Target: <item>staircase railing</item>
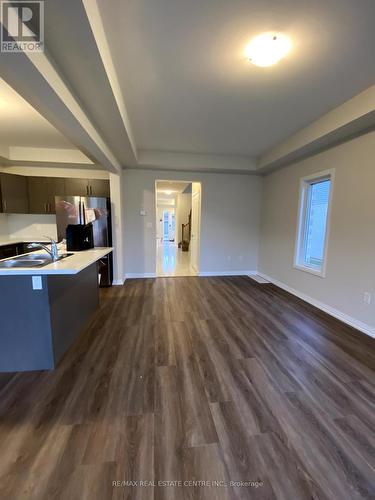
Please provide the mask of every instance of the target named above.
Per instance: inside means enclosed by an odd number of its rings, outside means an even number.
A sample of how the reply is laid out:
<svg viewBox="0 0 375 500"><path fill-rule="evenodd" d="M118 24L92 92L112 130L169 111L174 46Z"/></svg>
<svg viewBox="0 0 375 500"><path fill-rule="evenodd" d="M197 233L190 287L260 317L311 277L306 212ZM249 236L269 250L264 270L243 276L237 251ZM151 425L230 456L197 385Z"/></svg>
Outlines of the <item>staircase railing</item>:
<svg viewBox="0 0 375 500"><path fill-rule="evenodd" d="M181 224L182 229L181 240L182 240L180 244L182 247L183 251L188 251L191 238L191 212L190 210L188 222L185 224Z"/></svg>

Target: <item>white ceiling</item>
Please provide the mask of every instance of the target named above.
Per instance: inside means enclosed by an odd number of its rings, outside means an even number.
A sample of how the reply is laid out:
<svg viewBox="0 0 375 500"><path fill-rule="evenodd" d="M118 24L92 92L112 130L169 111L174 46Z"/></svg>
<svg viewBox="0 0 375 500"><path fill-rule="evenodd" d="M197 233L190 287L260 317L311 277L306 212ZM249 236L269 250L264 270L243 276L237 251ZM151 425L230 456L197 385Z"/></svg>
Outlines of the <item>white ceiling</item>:
<svg viewBox="0 0 375 500"><path fill-rule="evenodd" d="M182 193L188 186L191 182L173 181L156 181L156 187L157 191L163 191L161 192L168 190L173 191L174 194L178 193Z"/></svg>
<svg viewBox="0 0 375 500"><path fill-rule="evenodd" d="M156 181L156 189L157 205L171 205L171 206L175 205L175 199L177 194L181 193L189 186L190 182L176 181ZM165 191L172 191L172 194L166 194Z"/></svg>
<svg viewBox="0 0 375 500"><path fill-rule="evenodd" d="M325 113L373 84L375 80L375 31L373 27L375 16L375 0L172 0L139 0L135 1L101 0L99 3L106 33L128 111L138 149L199 153L230 154L257 156ZM243 59L243 50L248 40L262 31L280 30L292 37L293 49L289 56L272 68L257 68Z"/></svg>
<svg viewBox="0 0 375 500"><path fill-rule="evenodd" d="M37 147L44 148L74 149L75 147L43 117L26 101L3 80L0 77L0 145L5 146Z"/></svg>

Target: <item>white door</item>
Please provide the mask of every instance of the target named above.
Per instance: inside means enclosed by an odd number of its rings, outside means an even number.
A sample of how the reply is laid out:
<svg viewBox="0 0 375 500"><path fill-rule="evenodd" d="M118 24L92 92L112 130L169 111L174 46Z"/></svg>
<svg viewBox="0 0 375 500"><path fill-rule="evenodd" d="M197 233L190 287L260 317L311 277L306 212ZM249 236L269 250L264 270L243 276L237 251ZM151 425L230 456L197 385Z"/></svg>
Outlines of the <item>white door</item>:
<svg viewBox="0 0 375 500"><path fill-rule="evenodd" d="M197 272L199 271L199 258L200 236L200 220L201 202L201 198L200 183L193 183L192 196L192 219L190 250L191 248L191 265L194 271Z"/></svg>
<svg viewBox="0 0 375 500"><path fill-rule="evenodd" d="M174 242L175 240L175 225L176 227L175 220L175 216L174 212L170 212L169 225L169 240L170 242Z"/></svg>
<svg viewBox="0 0 375 500"><path fill-rule="evenodd" d="M168 210L164 210L163 215L163 240L164 242L168 242L169 240L169 212Z"/></svg>

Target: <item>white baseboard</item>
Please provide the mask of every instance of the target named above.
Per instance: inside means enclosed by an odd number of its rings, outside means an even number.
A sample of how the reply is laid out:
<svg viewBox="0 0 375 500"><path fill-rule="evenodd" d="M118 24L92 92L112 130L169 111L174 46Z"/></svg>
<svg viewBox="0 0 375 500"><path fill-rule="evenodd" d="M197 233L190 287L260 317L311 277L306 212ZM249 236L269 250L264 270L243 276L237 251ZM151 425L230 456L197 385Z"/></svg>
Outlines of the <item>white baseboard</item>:
<svg viewBox="0 0 375 500"><path fill-rule="evenodd" d="M220 276L244 276L255 275L258 273L255 271L251 271L245 270L243 271L223 271L205 272L201 272L197 275L201 277ZM127 279L157 278L156 273L127 273L125 276L124 281ZM112 283L115 285L121 285L124 284L120 282L120 280L116 280ZM164 277L163 275L159 277Z"/></svg>
<svg viewBox="0 0 375 500"><path fill-rule="evenodd" d="M205 272L203 271L198 273L199 278L200 277L208 277L213 276L211 277L218 276L245 276L254 275L258 273L255 271L251 271L245 270L243 271L219 271Z"/></svg>
<svg viewBox="0 0 375 500"><path fill-rule="evenodd" d="M122 286L124 283L126 279L125 277L123 280L119 279L120 280L113 280L112 285L115 286Z"/></svg>
<svg viewBox="0 0 375 500"><path fill-rule="evenodd" d="M299 291L275 279L260 272L257 273L257 274L275 285L298 297L308 303L349 325L362 332L374 338L375 338L375 328L344 313Z"/></svg>
<svg viewBox="0 0 375 500"><path fill-rule="evenodd" d="M259 284L269 284L270 282L262 277L258 274L253 274L249 276L255 281Z"/></svg>
<svg viewBox="0 0 375 500"><path fill-rule="evenodd" d="M149 278L154 278L156 277L156 273L128 273L125 275L125 279L132 279Z"/></svg>

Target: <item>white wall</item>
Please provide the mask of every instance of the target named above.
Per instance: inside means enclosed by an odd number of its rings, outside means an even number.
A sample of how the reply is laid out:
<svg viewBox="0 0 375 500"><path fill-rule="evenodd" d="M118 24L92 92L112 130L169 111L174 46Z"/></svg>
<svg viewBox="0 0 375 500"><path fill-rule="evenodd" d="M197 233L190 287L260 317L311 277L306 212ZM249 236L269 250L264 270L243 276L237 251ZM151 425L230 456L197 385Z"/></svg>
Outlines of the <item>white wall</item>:
<svg viewBox="0 0 375 500"><path fill-rule="evenodd" d="M362 323L365 329L367 324L371 329L375 329L375 157L375 131L268 175L264 181L264 193L263 197L259 270L274 279ZM296 229L300 177L335 167L335 179L333 190L330 236L328 242L328 253L326 279L293 268L293 263ZM369 306L363 300L364 291L372 293L372 302Z"/></svg>
<svg viewBox="0 0 375 500"><path fill-rule="evenodd" d="M163 235L163 221L162 223L163 218L163 214L164 208L158 205L156 211L156 236L159 241L160 241Z"/></svg>
<svg viewBox="0 0 375 500"><path fill-rule="evenodd" d="M7 218L6 214L0 214L0 240L3 238L7 238L8 234L8 229Z"/></svg>
<svg viewBox="0 0 375 500"><path fill-rule="evenodd" d="M41 214L42 215L26 214L7 214L8 234L11 238L28 240L33 239L37 240L39 239L44 240L46 235L55 239L57 238L56 218L55 215Z"/></svg>
<svg viewBox="0 0 375 500"><path fill-rule="evenodd" d="M155 180L168 180L197 181L202 183L201 249L200 271L208 273L253 271L257 269L259 225L262 179L256 176L245 175L161 171L131 169L124 172L125 220L125 270L127 274L143 274L152 275L156 269L156 260L155 243L156 239L155 220ZM140 216L138 212L142 208L146 209L148 215Z"/></svg>
<svg viewBox="0 0 375 500"><path fill-rule="evenodd" d="M122 179L123 173L122 171L119 175L110 173L109 178L110 182L111 204L112 230L113 258L113 283L119 285L123 284L125 276L124 263L123 254L124 256L124 204L123 183Z"/></svg>

